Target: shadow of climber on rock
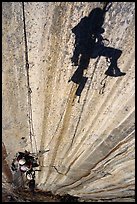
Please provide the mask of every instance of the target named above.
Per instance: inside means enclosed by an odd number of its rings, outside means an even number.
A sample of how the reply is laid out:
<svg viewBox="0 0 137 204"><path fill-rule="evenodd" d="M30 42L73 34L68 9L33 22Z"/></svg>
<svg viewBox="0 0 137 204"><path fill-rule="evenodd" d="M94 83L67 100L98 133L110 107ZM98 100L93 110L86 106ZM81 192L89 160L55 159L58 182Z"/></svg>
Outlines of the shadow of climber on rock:
<svg viewBox="0 0 137 204"><path fill-rule="evenodd" d="M109 3L107 3L104 7L103 9L99 8L96 8L91 11L88 16L81 19L80 23L77 24L72 30L72 31L75 35L75 47L72 58L71 59L73 65L78 67L71 78L68 82L72 81L77 84L79 85L76 91L75 95L80 96L82 91L83 90L87 80L87 77L84 76L84 72L88 67L91 58L92 59L99 58L99 57L104 56L106 59L110 64L108 68L105 72L105 76L117 77L125 75L126 73L121 72L119 68L118 67L117 62L120 57L122 53L122 51L121 50L110 47L104 45L104 41L109 42L109 40L102 37L102 35L105 31L103 27L102 28L104 21L106 12L107 12L109 8L107 9Z"/></svg>

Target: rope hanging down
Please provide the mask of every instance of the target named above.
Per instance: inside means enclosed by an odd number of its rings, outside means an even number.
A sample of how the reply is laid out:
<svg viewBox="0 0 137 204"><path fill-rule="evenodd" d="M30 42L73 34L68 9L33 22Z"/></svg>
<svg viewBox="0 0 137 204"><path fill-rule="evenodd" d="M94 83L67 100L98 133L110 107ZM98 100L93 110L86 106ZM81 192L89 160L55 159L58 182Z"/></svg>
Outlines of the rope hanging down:
<svg viewBox="0 0 137 204"><path fill-rule="evenodd" d="M36 154L38 153L37 148L37 147L34 131L33 125L32 114L32 110L31 95L32 91L30 87L29 74L29 68L28 53L28 48L27 41L26 28L25 17L24 2L22 2L23 14L24 31L24 35L25 49L25 58L26 66L25 64L27 76L27 80L28 96L28 109L29 107L28 111L29 123L30 135L31 151L36 153ZM34 147L33 145L34 143Z"/></svg>

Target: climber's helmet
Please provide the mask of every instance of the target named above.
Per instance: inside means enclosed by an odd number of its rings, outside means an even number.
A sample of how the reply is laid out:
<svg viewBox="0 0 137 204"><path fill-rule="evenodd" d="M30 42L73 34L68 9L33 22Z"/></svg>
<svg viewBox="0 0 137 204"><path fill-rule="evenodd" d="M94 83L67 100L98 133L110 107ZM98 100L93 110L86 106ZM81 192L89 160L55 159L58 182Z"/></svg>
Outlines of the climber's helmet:
<svg viewBox="0 0 137 204"><path fill-rule="evenodd" d="M27 174L26 176L28 180L33 180L33 178L32 174Z"/></svg>
<svg viewBox="0 0 137 204"><path fill-rule="evenodd" d="M27 161L23 158L19 160L19 164L22 165L24 165L26 162Z"/></svg>

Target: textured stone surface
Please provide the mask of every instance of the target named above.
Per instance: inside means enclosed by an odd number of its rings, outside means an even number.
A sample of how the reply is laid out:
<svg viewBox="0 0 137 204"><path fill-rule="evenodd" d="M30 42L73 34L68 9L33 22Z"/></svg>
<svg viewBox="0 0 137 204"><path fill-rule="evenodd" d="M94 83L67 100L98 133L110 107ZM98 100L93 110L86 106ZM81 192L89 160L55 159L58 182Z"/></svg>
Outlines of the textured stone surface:
<svg viewBox="0 0 137 204"><path fill-rule="evenodd" d="M25 12L25 20L28 51L29 75L30 86L32 91L31 96L31 103L34 134L31 142L30 138L29 113L27 75L25 64L25 47L23 13L22 2L3 2L2 7L2 28L3 36L2 41L3 55L2 59L3 71L2 87L3 123L3 141L7 153L5 165L10 164L12 159L17 151L22 151L26 149L33 152L42 151L49 149L50 151L40 156L41 172L38 173L36 178L37 188L47 191L51 191L56 194L67 194L78 196L83 200L120 201L134 201L134 178L135 174L134 149L134 131L135 115L134 117L135 103L134 99L135 85L134 77L135 67L135 48L134 44L135 26L134 27L135 6L135 2L114 2L106 15L103 26L105 30L103 37L109 39L109 46L118 49L122 50L122 54L118 61L118 66L127 75L120 77L107 77L106 84L103 95L99 93L101 86L101 80L105 77L104 73L108 66L104 57L101 57L95 70L95 63L97 59L91 59L86 74L88 78L87 82L81 94L80 103L75 95L77 85L72 82L68 83L76 68L72 66L71 59L74 49L74 35L71 29L78 24L83 17L88 16L92 9L103 5L99 2L25 2L24 6Z"/></svg>

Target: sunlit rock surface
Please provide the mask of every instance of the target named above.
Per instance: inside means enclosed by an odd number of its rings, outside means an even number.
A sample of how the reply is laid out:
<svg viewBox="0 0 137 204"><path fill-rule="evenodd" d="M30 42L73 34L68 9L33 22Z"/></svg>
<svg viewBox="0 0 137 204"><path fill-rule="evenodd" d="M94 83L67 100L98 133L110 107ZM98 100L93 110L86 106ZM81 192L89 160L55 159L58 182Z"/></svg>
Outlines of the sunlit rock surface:
<svg viewBox="0 0 137 204"><path fill-rule="evenodd" d="M36 153L41 150L39 157L41 171L37 172L36 179L37 188L46 191L50 191L56 194L62 195L67 194L78 196L81 201L134 201L135 165L134 156L135 142L134 129L135 117L134 113L135 107L135 83L134 79L135 67L135 41L134 37L135 33L135 2L114 2L106 14L103 26L105 32L101 35L109 40L108 46L121 50L122 54L118 60L118 68L127 75L119 77L107 77L104 89L104 93L101 93L101 82L104 78L108 65L105 58L101 56L96 66L97 58L90 60L86 73L87 81L79 99L75 94L77 85L71 81L67 83L78 67L72 66L71 58L74 50L75 35L72 33L72 29L80 22L83 17L88 16L92 9L98 7L102 8L103 4L97 2L25 2L24 7L29 69L29 79L30 87L32 92L28 95L28 82L26 66L26 54L24 30L23 6L21 2L2 2L2 48L3 52L2 61L2 80L3 130L3 182L15 182L14 177L10 171L10 165L13 158L18 151L28 150ZM28 122L32 109L32 121ZM30 138L30 128L33 134ZM30 104L30 98L27 96L31 96L31 107ZM45 153L45 150L51 150Z"/></svg>

